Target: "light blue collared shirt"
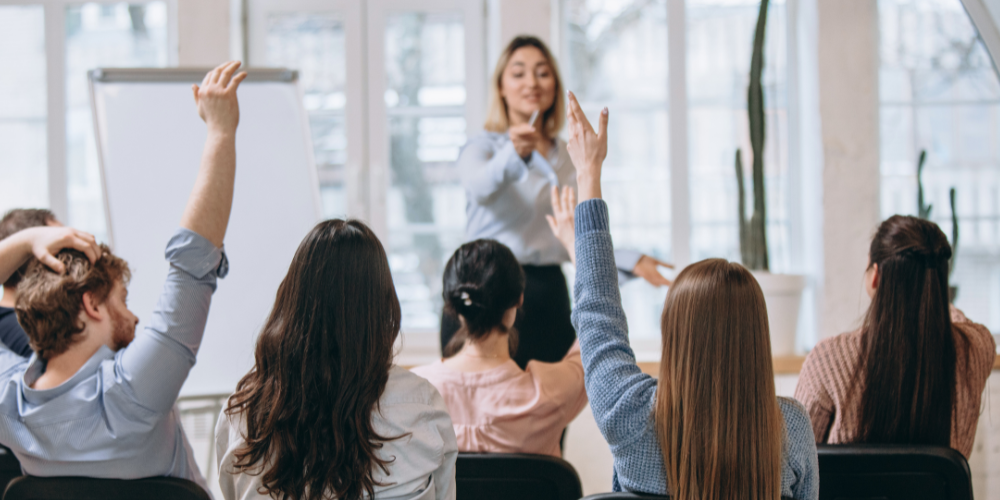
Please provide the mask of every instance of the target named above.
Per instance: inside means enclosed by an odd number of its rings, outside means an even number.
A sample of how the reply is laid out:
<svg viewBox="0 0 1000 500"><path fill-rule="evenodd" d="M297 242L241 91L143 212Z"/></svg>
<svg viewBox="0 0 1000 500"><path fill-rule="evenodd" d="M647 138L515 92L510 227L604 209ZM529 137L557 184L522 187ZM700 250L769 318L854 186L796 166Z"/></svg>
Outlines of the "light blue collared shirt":
<svg viewBox="0 0 1000 500"><path fill-rule="evenodd" d="M551 214L551 186L569 186L577 190L577 176L564 141L557 138L547 158L534 150L527 162L518 155L508 135L494 132L483 132L470 138L460 153L457 163L467 198L467 223L466 236L468 241L482 238L495 239L510 248L520 263L528 265L557 265L569 261L569 254L552 232L545 217ZM625 274L619 278L628 278L641 257L641 253L630 250L617 250L615 254L617 267Z"/></svg>
<svg viewBox="0 0 1000 500"><path fill-rule="evenodd" d="M228 273L228 264L223 252L199 234L180 228L168 242L165 255L170 266L166 282L150 322L129 346L116 352L103 345L74 376L55 388L44 390L31 389L31 385L44 373L44 362L34 354L27 360L0 347L0 443L12 449L26 474L37 476L79 476L128 479L161 476L185 478L207 487L198 469L175 407L179 391L195 361L202 338L216 281Z"/></svg>

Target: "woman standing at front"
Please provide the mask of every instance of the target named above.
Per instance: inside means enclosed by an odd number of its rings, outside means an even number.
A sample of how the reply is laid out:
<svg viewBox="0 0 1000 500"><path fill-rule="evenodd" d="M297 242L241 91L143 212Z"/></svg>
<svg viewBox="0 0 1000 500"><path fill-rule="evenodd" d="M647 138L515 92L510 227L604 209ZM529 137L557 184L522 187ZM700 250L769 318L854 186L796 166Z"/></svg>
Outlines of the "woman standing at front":
<svg viewBox="0 0 1000 500"><path fill-rule="evenodd" d="M563 359L576 337L570 319L570 299L561 266L570 257L550 228L546 216L551 214L552 190L559 186L576 187L576 172L568 156L565 142L557 138L565 119L565 93L555 60L543 42L536 37L520 36L513 39L500 56L492 79L490 104L484 132L471 138L460 153L458 163L467 197L467 240L495 239L511 249L525 271L526 282L522 312L515 326L519 332L519 342L514 359L523 369L529 360L555 362ZM657 270L658 265L670 266L636 251L616 251L617 266L624 277L638 276L657 286L670 284ZM446 313L442 315L441 342L446 358L462 347L447 345L460 325L455 317Z"/></svg>

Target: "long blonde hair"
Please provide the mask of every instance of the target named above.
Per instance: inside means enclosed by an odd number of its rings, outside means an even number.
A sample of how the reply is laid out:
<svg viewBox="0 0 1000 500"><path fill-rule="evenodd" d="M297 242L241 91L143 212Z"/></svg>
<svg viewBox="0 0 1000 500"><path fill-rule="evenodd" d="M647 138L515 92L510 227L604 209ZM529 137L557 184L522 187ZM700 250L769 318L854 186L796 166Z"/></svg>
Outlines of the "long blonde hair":
<svg viewBox="0 0 1000 500"><path fill-rule="evenodd" d="M667 485L674 500L779 500L781 491L781 466L784 435L784 425L775 391L766 306L759 284L743 266L720 259L709 259L689 266L678 276L666 299L661 323L663 344L655 410L655 421L666 470Z"/></svg>
<svg viewBox="0 0 1000 500"><path fill-rule="evenodd" d="M555 98L552 106L543 113L538 122L541 126L540 130L549 138L555 138L561 130L564 124L566 111L562 83L557 63L547 46L538 37L522 35L514 38L503 51L499 58L493 74L490 90L490 101L484 128L488 131L500 133L506 133L510 125L507 105L501 94L501 88L503 73L513 54L519 49L525 47L533 47L538 49L546 59L553 73L556 82L555 93Z"/></svg>

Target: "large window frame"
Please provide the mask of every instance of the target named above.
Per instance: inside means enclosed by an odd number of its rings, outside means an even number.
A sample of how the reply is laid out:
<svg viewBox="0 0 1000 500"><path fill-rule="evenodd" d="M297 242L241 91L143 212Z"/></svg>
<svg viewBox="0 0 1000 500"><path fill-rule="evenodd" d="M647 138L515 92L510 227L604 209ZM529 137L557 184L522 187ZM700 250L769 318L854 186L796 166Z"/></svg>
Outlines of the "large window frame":
<svg viewBox="0 0 1000 500"><path fill-rule="evenodd" d="M69 221L69 204L67 162L67 130L66 115L67 111L66 62L66 7L91 3L111 5L123 3L123 0L0 0L0 6L42 6L44 10L46 69L46 136L48 188L48 208L53 211L60 220ZM165 3L167 7L167 22L168 66L178 66L178 0L157 0ZM146 3L141 0L126 3Z"/></svg>
<svg viewBox="0 0 1000 500"><path fill-rule="evenodd" d="M486 59L488 0L249 0L246 6L248 58L251 65L264 65L267 16L280 13L318 13L339 17L344 23L346 59L346 124L347 144L345 174L347 215L367 220L382 240L388 242L387 202L390 174L388 111L385 101L385 24L390 15L408 12L462 12L465 28L466 98L465 113L467 134L480 130L485 112L491 62ZM672 217L671 236L673 261L680 267L691 263L691 203L689 185L689 158L686 6L684 0L667 0L668 42L665 52L670 77L667 82L669 161ZM801 152L797 149L799 130L798 87L799 83L798 38L798 0L786 0L788 59L789 166L788 191L791 271L810 274L802 257L804 242L800 187ZM400 362L423 362L438 356L438 331L407 330ZM550 0L552 19L551 46L559 59L565 56L561 35L563 0ZM635 339L634 346L641 360L659 359L659 339ZM799 333L807 347L814 342L815 325L809 314L805 313Z"/></svg>

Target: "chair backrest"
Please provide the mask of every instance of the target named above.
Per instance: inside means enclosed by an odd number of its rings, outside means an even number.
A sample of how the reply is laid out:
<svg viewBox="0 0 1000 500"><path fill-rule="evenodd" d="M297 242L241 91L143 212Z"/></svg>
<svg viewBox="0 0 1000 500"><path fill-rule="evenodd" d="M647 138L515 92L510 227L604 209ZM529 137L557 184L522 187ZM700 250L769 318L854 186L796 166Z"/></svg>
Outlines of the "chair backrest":
<svg viewBox="0 0 1000 500"><path fill-rule="evenodd" d="M5 488L8 483L12 480L23 475L19 461L10 449L0 446L0 488Z"/></svg>
<svg viewBox="0 0 1000 500"><path fill-rule="evenodd" d="M970 470L967 461L958 451L944 447L912 445L819 445L818 450L820 481L820 500L904 500L973 500Z"/></svg>
<svg viewBox="0 0 1000 500"><path fill-rule="evenodd" d="M632 493L605 493L590 495L583 498L580 500L670 500L670 496L647 495ZM783 497L782 500L790 500Z"/></svg>
<svg viewBox="0 0 1000 500"><path fill-rule="evenodd" d="M579 477L572 465L562 459L544 455L518 454L488 454L460 453L457 460L456 468L457 500L506 500L510 499L529 500L578 500L582 495L582 489Z"/></svg>
<svg viewBox="0 0 1000 500"><path fill-rule="evenodd" d="M155 500L212 500L207 492L195 483L184 479L168 477L160 477L131 480L85 478L81 477L43 477L23 476L13 480L8 484L3 496L3 500L130 500L134 499Z"/></svg>

